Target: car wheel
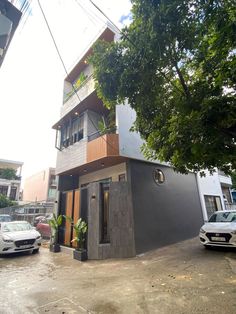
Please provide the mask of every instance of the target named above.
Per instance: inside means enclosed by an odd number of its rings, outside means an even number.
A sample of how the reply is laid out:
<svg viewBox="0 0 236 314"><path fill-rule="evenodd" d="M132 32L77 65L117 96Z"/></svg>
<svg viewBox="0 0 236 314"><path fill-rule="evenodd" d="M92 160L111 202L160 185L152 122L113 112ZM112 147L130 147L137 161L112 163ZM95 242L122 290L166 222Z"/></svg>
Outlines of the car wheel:
<svg viewBox="0 0 236 314"><path fill-rule="evenodd" d="M39 253L39 248L35 249L32 251L32 254L36 254Z"/></svg>

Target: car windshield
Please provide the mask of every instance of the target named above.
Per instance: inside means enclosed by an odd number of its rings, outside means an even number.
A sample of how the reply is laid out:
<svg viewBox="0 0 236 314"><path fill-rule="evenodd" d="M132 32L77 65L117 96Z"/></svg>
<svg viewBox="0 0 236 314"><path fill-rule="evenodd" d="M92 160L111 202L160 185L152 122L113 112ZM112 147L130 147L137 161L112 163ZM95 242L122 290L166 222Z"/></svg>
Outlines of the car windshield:
<svg viewBox="0 0 236 314"><path fill-rule="evenodd" d="M11 217L6 215L7 216L0 216L0 222L10 222L11 221Z"/></svg>
<svg viewBox="0 0 236 314"><path fill-rule="evenodd" d="M15 223L5 223L2 227L2 232L9 232L20 231L24 231L31 230L32 228L30 224L26 222L21 222L17 223L13 222Z"/></svg>
<svg viewBox="0 0 236 314"><path fill-rule="evenodd" d="M236 222L236 212L222 212L218 213L215 213L210 217L209 222Z"/></svg>

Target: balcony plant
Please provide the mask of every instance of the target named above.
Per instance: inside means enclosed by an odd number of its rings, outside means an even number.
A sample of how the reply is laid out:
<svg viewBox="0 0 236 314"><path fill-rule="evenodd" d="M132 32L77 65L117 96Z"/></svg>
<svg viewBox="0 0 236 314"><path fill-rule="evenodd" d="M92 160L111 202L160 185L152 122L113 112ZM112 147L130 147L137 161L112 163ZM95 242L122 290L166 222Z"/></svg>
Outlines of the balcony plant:
<svg viewBox="0 0 236 314"><path fill-rule="evenodd" d="M87 76L83 73L85 72L81 72L77 80L75 81L74 86L77 90L87 78Z"/></svg>
<svg viewBox="0 0 236 314"><path fill-rule="evenodd" d="M85 242L87 230L87 226L86 222L79 218L77 222L74 224L72 224L74 231L74 235L75 235L72 241L70 242L78 244L77 245L77 246L73 253L74 259L81 260L79 261L83 261L87 260L87 251L85 248Z"/></svg>
<svg viewBox="0 0 236 314"><path fill-rule="evenodd" d="M60 252L60 246L58 243L58 234L59 226L61 226L63 220L63 216L61 215L60 215L57 217L53 212L53 217L49 220L49 224L51 228L50 246L50 251L56 253L56 252Z"/></svg>
<svg viewBox="0 0 236 314"><path fill-rule="evenodd" d="M98 121L98 129L100 133L100 135L108 134L111 133L115 133L116 129L115 118L115 113L114 108L111 108L109 112L109 113L106 118L103 116L102 115L101 120Z"/></svg>
<svg viewBox="0 0 236 314"><path fill-rule="evenodd" d="M83 73L85 72L81 72L79 76L72 84L74 87L71 91L66 94L65 97L64 102L65 102L75 93L75 89L77 91L81 86L83 83L87 78L87 76Z"/></svg>

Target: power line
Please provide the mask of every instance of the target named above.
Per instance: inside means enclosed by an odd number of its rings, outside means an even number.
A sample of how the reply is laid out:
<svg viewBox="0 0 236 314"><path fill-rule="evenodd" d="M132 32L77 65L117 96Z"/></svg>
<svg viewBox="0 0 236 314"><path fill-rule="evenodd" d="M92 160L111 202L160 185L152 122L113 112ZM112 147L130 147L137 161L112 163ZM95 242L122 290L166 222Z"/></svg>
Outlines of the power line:
<svg viewBox="0 0 236 314"><path fill-rule="evenodd" d="M68 77L68 75L69 75L67 71L66 67L61 55L58 47L55 40L50 27L44 12L42 7L40 1L38 0L38 2L41 12L43 16L49 32L52 40L53 40L54 45L56 49L58 55L65 71Z"/></svg>
<svg viewBox="0 0 236 314"><path fill-rule="evenodd" d="M100 8L91 0L89 0L92 5L108 20L118 31L120 34L124 36L124 38L126 38L137 50L137 47L135 43L119 28Z"/></svg>
<svg viewBox="0 0 236 314"><path fill-rule="evenodd" d="M54 37L50 27L43 9L41 5L40 0L38 0L38 2L41 12L43 16L49 32L52 39L58 55L62 64L66 74L69 76L69 74L66 67L61 55L59 49L57 45ZM71 83L73 90L77 97L80 103L81 102L82 102L73 83ZM88 117L90 121L93 125L95 129L99 132L101 132L100 131L94 123L90 118L88 114ZM103 137L101 138L111 147L116 150L116 148L111 144Z"/></svg>
<svg viewBox="0 0 236 314"><path fill-rule="evenodd" d="M122 34L122 32L115 24L101 9L91 0L89 0L92 5L107 19L119 32L120 33Z"/></svg>
<svg viewBox="0 0 236 314"><path fill-rule="evenodd" d="M78 2L80 1L76 0L75 0L76 4L83 10L88 17L91 22L96 26L97 26L95 22L94 23L94 19L97 23L97 21L101 21L104 25L105 24L104 20L103 20L96 14L94 14L96 13L91 11L90 13L89 11L83 3L83 5Z"/></svg>

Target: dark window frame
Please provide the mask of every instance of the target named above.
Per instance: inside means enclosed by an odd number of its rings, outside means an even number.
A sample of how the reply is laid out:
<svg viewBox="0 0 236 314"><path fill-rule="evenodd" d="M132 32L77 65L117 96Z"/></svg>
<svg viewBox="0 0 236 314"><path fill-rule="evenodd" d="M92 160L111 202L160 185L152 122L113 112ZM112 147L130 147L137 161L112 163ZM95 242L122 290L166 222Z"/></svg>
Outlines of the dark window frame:
<svg viewBox="0 0 236 314"><path fill-rule="evenodd" d="M100 185L100 232L100 244L103 244L110 243L110 232L109 227L110 229L109 222L109 192L110 186L109 182L101 182Z"/></svg>
<svg viewBox="0 0 236 314"><path fill-rule="evenodd" d="M7 196L8 190L8 186L4 185L1 185L0 188L0 194Z"/></svg>
<svg viewBox="0 0 236 314"><path fill-rule="evenodd" d="M208 217L208 218L216 211L218 211L223 210L221 198L219 195L204 195L204 199L206 210Z"/></svg>

